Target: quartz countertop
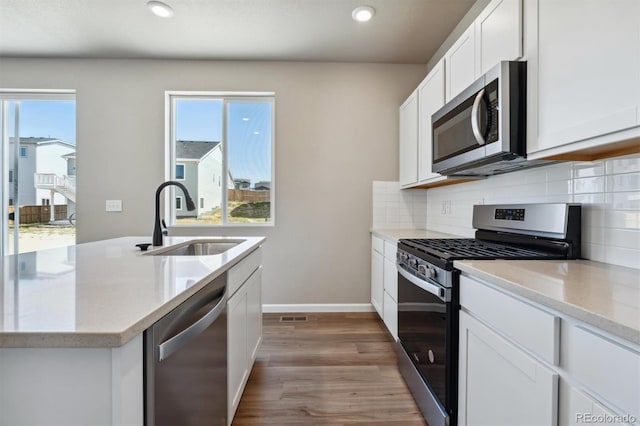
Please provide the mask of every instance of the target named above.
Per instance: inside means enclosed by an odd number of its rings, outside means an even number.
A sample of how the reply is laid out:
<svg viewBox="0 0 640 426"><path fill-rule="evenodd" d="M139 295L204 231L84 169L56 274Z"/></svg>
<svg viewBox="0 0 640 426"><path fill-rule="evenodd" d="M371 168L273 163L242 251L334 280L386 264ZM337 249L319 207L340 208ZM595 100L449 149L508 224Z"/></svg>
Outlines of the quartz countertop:
<svg viewBox="0 0 640 426"><path fill-rule="evenodd" d="M460 236L423 229L388 229L372 228L371 233L376 236L386 240L396 242L401 239L414 239L437 238L461 238Z"/></svg>
<svg viewBox="0 0 640 426"><path fill-rule="evenodd" d="M119 347L131 340L203 287L213 279L236 264L266 240L262 237L221 238L246 240L222 254L202 256L161 256L143 255L134 244L148 242L150 237L125 237L3 257L2 262L0 294L0 347ZM214 237L165 237L165 247L187 241Z"/></svg>
<svg viewBox="0 0 640 426"><path fill-rule="evenodd" d="M558 260L554 261L532 260L465 260L454 262L454 266L463 272L562 313L639 345L640 343L640 270L586 260Z"/></svg>

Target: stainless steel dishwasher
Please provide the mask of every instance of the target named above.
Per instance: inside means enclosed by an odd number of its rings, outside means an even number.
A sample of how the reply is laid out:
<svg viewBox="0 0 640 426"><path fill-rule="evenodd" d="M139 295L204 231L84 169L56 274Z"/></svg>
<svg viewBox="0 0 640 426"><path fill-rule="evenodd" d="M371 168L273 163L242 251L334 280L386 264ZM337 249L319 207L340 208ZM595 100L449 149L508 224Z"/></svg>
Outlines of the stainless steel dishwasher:
<svg viewBox="0 0 640 426"><path fill-rule="evenodd" d="M188 299L144 332L145 367L145 426L167 426L216 425L227 426L227 315L226 311L227 297L226 287L227 277L224 273Z"/></svg>

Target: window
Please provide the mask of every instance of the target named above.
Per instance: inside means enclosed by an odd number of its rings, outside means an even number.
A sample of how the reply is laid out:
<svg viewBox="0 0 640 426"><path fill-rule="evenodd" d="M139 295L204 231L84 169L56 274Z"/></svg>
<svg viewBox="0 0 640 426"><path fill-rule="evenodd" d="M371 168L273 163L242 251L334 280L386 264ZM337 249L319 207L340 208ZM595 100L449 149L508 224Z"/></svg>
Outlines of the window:
<svg viewBox="0 0 640 426"><path fill-rule="evenodd" d="M28 153L27 147L20 147L20 157L27 157L27 151Z"/></svg>
<svg viewBox="0 0 640 426"><path fill-rule="evenodd" d="M9 170L9 174L8 181L9 183L13 183L14 179L14 172L13 170Z"/></svg>
<svg viewBox="0 0 640 426"><path fill-rule="evenodd" d="M170 110L170 133L167 143L169 163L166 167L169 179L182 180L192 198L200 200L199 211L188 217L178 217L175 211L180 210L176 204L170 216L170 224L235 225L272 225L274 221L274 169L273 164L274 98L273 93L257 93L167 92L167 105ZM236 181L248 182L241 188L236 188ZM189 174L185 173L185 164L189 164ZM172 187L175 195L181 192Z"/></svg>
<svg viewBox="0 0 640 426"><path fill-rule="evenodd" d="M176 164L176 168L175 177L176 180L184 180L185 178L185 165L183 164Z"/></svg>
<svg viewBox="0 0 640 426"><path fill-rule="evenodd" d="M50 205L50 199L46 198L42 198L41 200L41 204L42 206L46 206Z"/></svg>
<svg viewBox="0 0 640 426"><path fill-rule="evenodd" d="M175 209L178 210L182 210L182 197L179 196L175 198Z"/></svg>

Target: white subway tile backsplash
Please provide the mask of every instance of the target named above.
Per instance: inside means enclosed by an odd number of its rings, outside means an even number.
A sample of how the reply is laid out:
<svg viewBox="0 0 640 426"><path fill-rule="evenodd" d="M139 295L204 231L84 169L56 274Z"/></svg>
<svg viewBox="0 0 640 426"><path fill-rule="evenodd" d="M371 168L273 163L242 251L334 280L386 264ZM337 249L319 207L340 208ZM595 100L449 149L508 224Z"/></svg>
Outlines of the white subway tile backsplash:
<svg viewBox="0 0 640 426"><path fill-rule="evenodd" d="M597 176L599 177L579 178L573 180L573 190L574 194L595 193L600 193L604 192L605 186L605 176Z"/></svg>
<svg viewBox="0 0 640 426"><path fill-rule="evenodd" d="M610 175L606 177L606 186L607 192L611 192L640 191L640 173L629 173L625 174Z"/></svg>
<svg viewBox="0 0 640 426"><path fill-rule="evenodd" d="M473 238L475 232L471 223L473 204L497 204L563 202L573 202L582 204L583 239L582 256L588 259L636 268L640 268L640 154L612 159L586 162L564 162L542 167L490 177L486 179L426 190L401 190L398 182L373 182L373 226L381 228L424 228ZM443 210L443 203L451 207Z"/></svg>
<svg viewBox="0 0 640 426"><path fill-rule="evenodd" d="M604 161L605 165L606 171L608 175L635 172L640 172L640 163L637 156L631 156L627 157L614 158Z"/></svg>

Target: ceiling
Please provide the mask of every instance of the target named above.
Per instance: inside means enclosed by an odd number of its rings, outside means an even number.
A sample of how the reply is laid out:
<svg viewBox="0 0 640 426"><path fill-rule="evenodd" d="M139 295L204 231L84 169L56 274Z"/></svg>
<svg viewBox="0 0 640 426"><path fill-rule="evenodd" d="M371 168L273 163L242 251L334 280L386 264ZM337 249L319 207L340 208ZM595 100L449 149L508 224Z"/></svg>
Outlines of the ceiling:
<svg viewBox="0 0 640 426"><path fill-rule="evenodd" d="M139 58L356 62L425 64L476 0L163 0L176 11L172 18L163 19L152 14L146 6L147 0L0 0L0 56L23 57L124 58ZM368 23L357 23L351 19L351 10L363 4L374 6L377 15Z"/></svg>

